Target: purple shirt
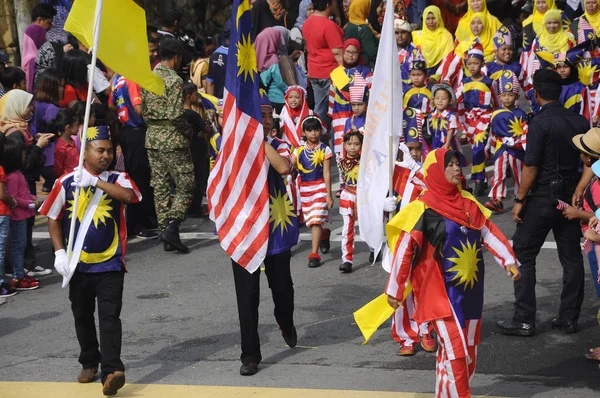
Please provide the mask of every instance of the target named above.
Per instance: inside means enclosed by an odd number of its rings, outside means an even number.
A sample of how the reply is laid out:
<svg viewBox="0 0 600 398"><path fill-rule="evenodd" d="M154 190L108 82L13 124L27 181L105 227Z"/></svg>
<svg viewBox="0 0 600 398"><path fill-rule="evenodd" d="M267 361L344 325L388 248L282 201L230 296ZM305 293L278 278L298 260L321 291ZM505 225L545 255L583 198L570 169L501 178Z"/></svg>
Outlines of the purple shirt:
<svg viewBox="0 0 600 398"><path fill-rule="evenodd" d="M34 136L38 133L49 133L50 132L49 122L55 118L57 113L62 109L53 104L42 102L36 102L32 126L32 136ZM55 145L52 141L44 150L43 152L46 157L46 161L44 166L53 166L54 162L54 149Z"/></svg>

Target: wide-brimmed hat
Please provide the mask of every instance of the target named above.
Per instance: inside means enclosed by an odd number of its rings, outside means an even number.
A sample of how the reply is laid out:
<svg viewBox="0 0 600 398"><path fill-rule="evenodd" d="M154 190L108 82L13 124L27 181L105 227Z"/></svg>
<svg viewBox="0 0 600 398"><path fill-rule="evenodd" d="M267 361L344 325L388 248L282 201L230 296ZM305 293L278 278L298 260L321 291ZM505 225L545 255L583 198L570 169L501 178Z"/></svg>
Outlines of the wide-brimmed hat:
<svg viewBox="0 0 600 398"><path fill-rule="evenodd" d="M592 157L600 159L600 128L591 128L587 133L583 134L578 134L572 138L573 144L582 152ZM596 166L598 167L600 171L600 165Z"/></svg>

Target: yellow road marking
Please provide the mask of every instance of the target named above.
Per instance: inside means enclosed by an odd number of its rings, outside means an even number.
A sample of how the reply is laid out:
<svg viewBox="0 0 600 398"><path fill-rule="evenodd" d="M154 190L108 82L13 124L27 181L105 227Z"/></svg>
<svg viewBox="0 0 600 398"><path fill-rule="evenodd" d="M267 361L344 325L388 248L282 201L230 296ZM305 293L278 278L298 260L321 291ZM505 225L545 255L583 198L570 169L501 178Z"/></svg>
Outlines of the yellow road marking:
<svg viewBox="0 0 600 398"><path fill-rule="evenodd" d="M150 385L132 384L126 384L118 393L117 397L131 397L160 398L175 396L179 398L198 397L232 398L236 397L286 398L304 398L308 396L312 398L335 398L339 397L352 398L431 398L431 394L418 393L340 390L245 387L204 386L184 385L172 385L154 384ZM56 398L70 397L85 398L97 398L102 396L101 387L99 382L88 384L48 382L0 382L0 390L3 398L26 398L33 397Z"/></svg>

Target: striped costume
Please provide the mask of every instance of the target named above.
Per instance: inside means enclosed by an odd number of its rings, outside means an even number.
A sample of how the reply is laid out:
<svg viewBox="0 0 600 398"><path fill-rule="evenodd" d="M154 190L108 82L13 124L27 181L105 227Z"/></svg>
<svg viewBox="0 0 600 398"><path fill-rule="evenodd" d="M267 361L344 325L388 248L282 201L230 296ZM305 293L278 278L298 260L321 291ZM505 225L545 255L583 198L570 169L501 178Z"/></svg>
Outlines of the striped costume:
<svg viewBox="0 0 600 398"><path fill-rule="evenodd" d="M347 119L344 127L343 134L346 134L352 131L360 131L364 135L364 129L366 122L366 115L353 115ZM342 154L346 151L342 150Z"/></svg>
<svg viewBox="0 0 600 398"><path fill-rule="evenodd" d="M531 79L528 79L521 64L515 61L508 64L501 64L496 61L485 64L485 74L491 78L494 82L495 93L499 95L498 84L498 80L501 74L506 70L512 71L518 78L521 87L528 101L533 113L537 113L539 106L534 99L533 86Z"/></svg>
<svg viewBox="0 0 600 398"><path fill-rule="evenodd" d="M309 227L313 225L323 225L327 219L328 211L326 202L327 196L327 189L324 179L324 164L325 160L331 159L333 155L331 149L325 144L321 142L314 146L309 143L307 143L295 149L294 154L299 175L300 200L305 224Z"/></svg>
<svg viewBox="0 0 600 398"><path fill-rule="evenodd" d="M494 224L487 219L480 230L465 227L431 210L421 200L416 200L403 209L388 225L388 237L394 248L394 258L386 293L402 301L410 282L415 296L415 305L413 319L417 322L430 322L438 337L438 347L436 373L436 397L470 397L469 379L474 375L477 357L477 347L481 339L481 323L484 287L484 270L482 246L486 246L502 267L516 263L516 259L508 241ZM389 234L395 228L397 233Z"/></svg>
<svg viewBox="0 0 600 398"><path fill-rule="evenodd" d="M427 125L428 133L432 138L432 149L435 149L443 147L446 141L447 136L450 130L454 130L454 136L451 142L451 149L457 152L462 167L466 167L467 163L465 156L462 153L462 147L458 139L458 125L457 118L453 111L447 109L441 112L436 109L427 117Z"/></svg>
<svg viewBox="0 0 600 398"><path fill-rule="evenodd" d="M342 241L341 247L342 251L342 262L354 263L353 262L355 231L355 224L357 216L356 195L356 188L358 177L358 173L360 162L360 157L358 158L343 158L338 161L338 166L343 175L343 179L345 186L341 194L339 206L341 215L343 220Z"/></svg>
<svg viewBox="0 0 600 398"><path fill-rule="evenodd" d="M473 150L472 171L471 179L474 181L485 182L487 178L485 171L485 152L488 141L488 130L493 108L495 107L496 97L492 79L486 76L482 76L481 80L475 80L471 77L467 77L463 79L457 90L457 101L459 113L459 122L462 127L468 141L471 145Z"/></svg>
<svg viewBox="0 0 600 398"><path fill-rule="evenodd" d="M522 161L524 160L525 152L527 125L525 112L519 108L512 110L503 108L498 110L493 113L491 123L491 130L492 140L495 144L491 146L495 152L494 175L492 181L492 186L489 194L489 198L501 200L507 196L506 180L508 168L511 168L514 184L514 190L515 196L518 192L521 180L522 166Z"/></svg>

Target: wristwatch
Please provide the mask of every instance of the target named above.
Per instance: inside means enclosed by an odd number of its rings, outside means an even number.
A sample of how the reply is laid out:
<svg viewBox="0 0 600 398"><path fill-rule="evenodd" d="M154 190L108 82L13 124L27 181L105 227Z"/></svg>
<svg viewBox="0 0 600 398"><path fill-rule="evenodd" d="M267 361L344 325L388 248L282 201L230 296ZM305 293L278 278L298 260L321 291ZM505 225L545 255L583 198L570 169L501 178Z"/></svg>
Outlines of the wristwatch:
<svg viewBox="0 0 600 398"><path fill-rule="evenodd" d="M519 199L516 195L514 198L514 202L520 204L524 204L525 200L526 199Z"/></svg>

